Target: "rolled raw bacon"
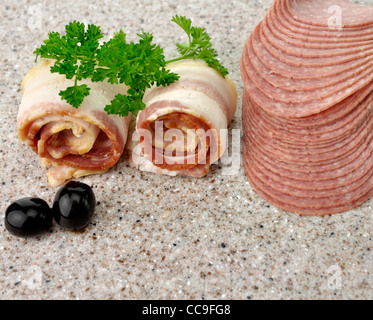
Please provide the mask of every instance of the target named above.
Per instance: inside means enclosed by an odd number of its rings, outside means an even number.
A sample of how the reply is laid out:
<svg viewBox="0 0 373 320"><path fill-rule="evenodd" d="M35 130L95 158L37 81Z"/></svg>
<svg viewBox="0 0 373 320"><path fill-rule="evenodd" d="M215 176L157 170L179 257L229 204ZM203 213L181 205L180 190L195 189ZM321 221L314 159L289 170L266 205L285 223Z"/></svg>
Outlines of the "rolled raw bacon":
<svg viewBox="0 0 373 320"><path fill-rule="evenodd" d="M227 77L223 78L219 72L209 67L205 62L194 60L184 60L167 65L169 69L180 76L179 80L167 87L153 87L146 92L144 98L146 108L138 113L136 120L132 125L127 145L130 156L130 163L141 170L170 175L183 175L197 177L205 176L209 171L210 165L218 160L226 150L227 138L227 128L234 116L236 110L237 94L234 82Z"/></svg>
<svg viewBox="0 0 373 320"><path fill-rule="evenodd" d="M41 159L43 165L48 167L48 180L51 186L57 186L69 179L97 173L105 172L117 163L123 152L127 138L128 129L132 116L122 117L107 114L104 110L105 106L119 93L124 93L128 89L123 85L114 85L107 83L96 83L88 81L84 81L91 89L90 94L78 109L73 107L61 99L58 93L75 83L60 74L50 72L50 67L53 61L42 60L38 65L31 69L22 82L23 96L19 110L17 121L19 139L26 142L30 147Z"/></svg>
<svg viewBox="0 0 373 320"><path fill-rule="evenodd" d="M244 85L242 112L243 136L243 153L245 172L251 184L260 195L279 208L304 215L323 215L343 212L359 206L372 197L373 193L373 6L354 5L347 0L316 1L300 0L276 0L265 17L254 30L245 44L241 60L241 72Z"/></svg>

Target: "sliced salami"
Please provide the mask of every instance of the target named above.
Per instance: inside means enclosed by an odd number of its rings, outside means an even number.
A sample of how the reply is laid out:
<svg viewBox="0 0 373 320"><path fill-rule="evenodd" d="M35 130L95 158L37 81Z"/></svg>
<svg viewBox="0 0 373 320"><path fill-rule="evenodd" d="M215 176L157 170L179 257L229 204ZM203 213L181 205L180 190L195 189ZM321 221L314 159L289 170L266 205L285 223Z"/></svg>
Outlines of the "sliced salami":
<svg viewBox="0 0 373 320"><path fill-rule="evenodd" d="M242 101L243 151L245 172L251 184L260 195L279 208L303 215L323 215L343 212L359 206L373 196L373 7L356 5L344 0L321 1L291 0L276 0L265 17L258 25L245 43L241 60L241 74L244 85ZM344 21L338 30L330 26L331 7L341 10Z"/></svg>

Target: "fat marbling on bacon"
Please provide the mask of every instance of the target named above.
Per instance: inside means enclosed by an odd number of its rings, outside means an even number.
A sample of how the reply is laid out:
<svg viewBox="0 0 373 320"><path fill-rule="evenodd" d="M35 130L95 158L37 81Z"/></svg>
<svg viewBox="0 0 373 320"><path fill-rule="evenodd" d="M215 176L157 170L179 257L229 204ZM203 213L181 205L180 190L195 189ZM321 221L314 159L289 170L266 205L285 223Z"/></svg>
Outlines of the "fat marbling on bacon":
<svg viewBox="0 0 373 320"><path fill-rule="evenodd" d="M197 60L184 60L172 63L167 66L171 71L176 73L181 77L178 81L166 87L160 87L154 86L146 91L144 98L146 108L138 113L136 120L132 123L129 138L126 146L130 156L130 164L140 170L175 176L180 175L196 177L204 177L209 171L210 165L219 159L226 149L227 139L227 128L234 116L236 110L237 94L234 82L227 77L223 78L217 70L211 68L204 62Z"/></svg>
<svg viewBox="0 0 373 320"><path fill-rule="evenodd" d="M132 116L124 117L106 114L104 108L113 99L116 94L126 92L127 88L123 85L114 85L107 83L95 83L88 80L84 82L91 88L90 95L84 101L80 107L76 109L60 98L59 92L72 85L75 80L68 80L65 76L50 72L50 67L53 61L43 60L28 72L22 83L23 95L17 118L18 137L27 144L41 158L42 164L48 168L48 180L51 186L57 186L69 179L97 173L105 172L117 163L123 152L127 138L128 129Z"/></svg>
<svg viewBox="0 0 373 320"><path fill-rule="evenodd" d="M244 85L242 110L244 167L247 176L254 189L271 203L284 210L305 215L323 215L343 212L358 207L373 196L373 6L356 5L346 0L275 0L269 11L247 39L241 58L241 73Z"/></svg>

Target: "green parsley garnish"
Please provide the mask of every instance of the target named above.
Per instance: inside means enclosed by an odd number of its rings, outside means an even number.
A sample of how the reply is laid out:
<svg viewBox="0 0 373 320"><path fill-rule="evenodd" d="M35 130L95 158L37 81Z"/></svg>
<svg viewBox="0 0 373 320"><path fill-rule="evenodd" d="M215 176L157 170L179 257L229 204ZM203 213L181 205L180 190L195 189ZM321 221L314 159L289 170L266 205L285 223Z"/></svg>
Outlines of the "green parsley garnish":
<svg viewBox="0 0 373 320"><path fill-rule="evenodd" d="M99 46L99 41L103 36L99 27L92 25L88 25L87 31L83 23L74 21L65 26L66 35L62 36L57 32L53 32L49 33L49 39L44 41L42 46L34 51L37 60L39 56L48 59L56 59L55 63L51 68L52 73L64 74L66 78L75 80L74 86L69 87L65 90L60 92L60 96L70 104L76 108L83 102L85 96L89 95L90 88L85 85L78 85L78 81L85 79L92 78L97 64L97 53Z"/></svg>
<svg viewBox="0 0 373 320"><path fill-rule="evenodd" d="M90 88L85 84L77 84L83 79L90 79L95 82L107 80L111 84L123 83L130 87L125 94L117 94L110 104L105 107L105 111L109 114L115 114L126 117L130 112L135 115L140 110L144 109L145 105L142 100L146 89L154 85L161 86L167 86L179 79L178 75L169 71L165 68L168 63L185 59L197 59L205 61L209 66L219 71L224 78L228 73L227 69L216 59L217 55L216 51L212 48L211 39L204 28L192 27L190 19L176 15L171 20L177 24L187 33L189 44L176 44L181 57L166 61L161 47L153 43L153 34L143 32L138 35L139 39L137 43L127 43L125 33L121 30L108 41L100 45L99 40L104 37L99 27L91 24L86 29L84 24L76 21L72 22L65 26L66 35L62 36L57 32L49 32L49 38L34 52L37 61L38 57L57 60L51 68L51 72L65 75L67 79L74 79L74 85L59 93L61 97L77 109L90 92Z"/></svg>
<svg viewBox="0 0 373 320"><path fill-rule="evenodd" d="M105 111L110 114L116 114L126 116L130 112L136 114L138 110L144 109L145 105L142 100L146 89L155 84L158 86L166 86L178 80L179 76L165 69L166 64L163 49L152 43L153 38L152 34L143 32L137 35L140 39L138 43L126 43L124 31L120 31L110 40L101 47L98 53L98 65L93 76L92 81L102 81L106 79L111 83L125 83L129 88L126 94L117 94L110 105L106 106Z"/></svg>
<svg viewBox="0 0 373 320"><path fill-rule="evenodd" d="M210 67L218 70L224 78L228 74L228 70L223 66L221 64L216 58L218 54L216 52L214 48L212 48L211 39L207 33L204 28L196 27L191 26L191 20L183 16L176 15L171 20L181 27L186 33L189 39L189 43L178 43L177 46L178 51L182 56L168 61L166 62L168 63L185 59L199 59L205 61Z"/></svg>

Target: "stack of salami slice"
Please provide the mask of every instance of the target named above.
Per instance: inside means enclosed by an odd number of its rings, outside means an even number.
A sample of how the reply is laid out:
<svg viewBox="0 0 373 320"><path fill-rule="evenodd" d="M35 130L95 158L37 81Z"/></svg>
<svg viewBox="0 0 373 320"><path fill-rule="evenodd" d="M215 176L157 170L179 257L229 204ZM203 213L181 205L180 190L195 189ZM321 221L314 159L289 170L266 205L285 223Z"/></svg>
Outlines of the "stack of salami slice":
<svg viewBox="0 0 373 320"><path fill-rule="evenodd" d="M251 184L260 195L279 208L304 215L323 215L343 212L361 205L373 196L373 6L352 4L347 0L275 0L270 10L245 43L241 61L241 72L244 85L242 119L244 134L244 164L246 174Z"/></svg>

